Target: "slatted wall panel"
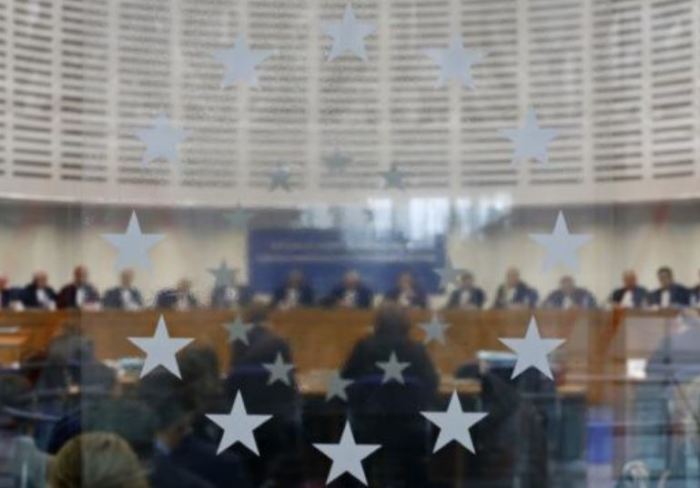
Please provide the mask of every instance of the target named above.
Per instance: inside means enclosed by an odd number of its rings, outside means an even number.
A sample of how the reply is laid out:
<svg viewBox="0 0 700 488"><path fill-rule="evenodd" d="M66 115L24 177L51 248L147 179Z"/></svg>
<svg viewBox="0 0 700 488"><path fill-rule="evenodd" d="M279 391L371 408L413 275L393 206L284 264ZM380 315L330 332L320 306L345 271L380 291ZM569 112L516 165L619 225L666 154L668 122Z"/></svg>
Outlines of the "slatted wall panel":
<svg viewBox="0 0 700 488"><path fill-rule="evenodd" d="M10 27L8 5L3 2L0 6L0 176L6 175L7 167L7 158L11 148L8 148L7 125L8 97L8 75L9 71L8 60L8 45L10 38Z"/></svg>

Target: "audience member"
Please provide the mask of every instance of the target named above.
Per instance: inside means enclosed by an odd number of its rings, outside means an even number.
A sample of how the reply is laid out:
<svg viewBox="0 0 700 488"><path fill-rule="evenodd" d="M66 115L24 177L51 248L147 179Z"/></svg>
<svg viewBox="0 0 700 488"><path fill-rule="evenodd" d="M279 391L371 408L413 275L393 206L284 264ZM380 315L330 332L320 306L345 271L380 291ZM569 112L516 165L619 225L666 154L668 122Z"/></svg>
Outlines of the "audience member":
<svg viewBox="0 0 700 488"><path fill-rule="evenodd" d="M232 309L246 307L252 302L253 296L252 290L248 287L243 285L239 285L234 282L234 283L216 286L212 289L211 296L211 307L217 309Z"/></svg>
<svg viewBox="0 0 700 488"><path fill-rule="evenodd" d="M416 283L412 274L406 271L400 274L397 279L397 285L386 293L385 298L388 300L396 303L403 307L418 308L427 308L427 296L423 289Z"/></svg>
<svg viewBox="0 0 700 488"><path fill-rule="evenodd" d="M447 304L447 308L452 309L482 309L486 300L486 295L482 288L475 286L473 274L470 272L463 272L460 277L459 286L451 293Z"/></svg>
<svg viewBox="0 0 700 488"><path fill-rule="evenodd" d="M10 287L8 278L4 275L0 275L0 309L8 309L21 310L22 306L20 292L16 289Z"/></svg>
<svg viewBox="0 0 700 488"><path fill-rule="evenodd" d="M363 283L357 271L352 270L345 273L342 282L333 288L329 294L323 301L324 305L341 307L346 308L354 308L367 309L372 307L374 298L373 293L370 288Z"/></svg>
<svg viewBox="0 0 700 488"><path fill-rule="evenodd" d="M191 291L192 285L191 281L187 279L181 279L178 283L175 289L169 289L163 290L156 296L156 308L184 311L197 308L199 305L198 301Z"/></svg>
<svg viewBox="0 0 700 488"><path fill-rule="evenodd" d="M614 306L620 308L642 308L646 303L648 292L646 288L638 285L636 273L632 270L626 270L622 275L623 286L613 291L609 299L610 303Z"/></svg>
<svg viewBox="0 0 700 488"><path fill-rule="evenodd" d="M66 285L60 290L57 299L57 307L64 309L68 308L89 309L95 309L99 308L100 297L98 292L94 286L89 283L89 275L86 267L80 266L75 267L73 275L73 282Z"/></svg>
<svg viewBox="0 0 700 488"><path fill-rule="evenodd" d="M132 310L137 310L143 308L143 301L142 296L139 290L133 286L134 276L133 270L129 269L124 269L120 274L120 282L119 286L109 289L104 295L102 304L104 308L109 309Z"/></svg>
<svg viewBox="0 0 700 488"><path fill-rule="evenodd" d="M558 289L551 292L546 299L543 305L545 308L562 309L580 308L585 309L596 308L596 301L592 293L584 288L577 287L572 276L563 276L560 280L560 285Z"/></svg>
<svg viewBox="0 0 700 488"><path fill-rule="evenodd" d="M286 310L295 308L300 306L305 307L313 306L314 302L314 294L313 290L306 280L303 274L300 270L292 270L285 283L276 289L273 294L272 303L273 307Z"/></svg>
<svg viewBox="0 0 700 488"><path fill-rule="evenodd" d="M657 272L657 276L659 281L660 287L649 294L648 299L648 305L654 307L660 308L681 307L689 306L691 301L691 292L685 287L674 282L673 273L669 267L663 266Z"/></svg>
<svg viewBox="0 0 700 488"><path fill-rule="evenodd" d="M533 308L537 305L538 297L537 291L529 286L521 280L519 270L511 267L507 270L505 283L498 287L493 307L497 309L522 308Z"/></svg>
<svg viewBox="0 0 700 488"><path fill-rule="evenodd" d="M42 271L37 271L34 274L31 282L23 289L21 294L24 307L30 309L35 309L54 310L56 307L57 295L53 288L48 283L48 277L46 273Z"/></svg>

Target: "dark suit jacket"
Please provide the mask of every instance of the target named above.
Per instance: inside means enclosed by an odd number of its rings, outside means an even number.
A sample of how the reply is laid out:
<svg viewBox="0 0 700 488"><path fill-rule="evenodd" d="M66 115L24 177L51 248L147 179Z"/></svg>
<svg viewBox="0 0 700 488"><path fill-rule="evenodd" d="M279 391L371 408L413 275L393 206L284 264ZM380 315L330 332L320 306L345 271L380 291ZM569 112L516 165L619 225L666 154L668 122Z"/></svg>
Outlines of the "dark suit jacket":
<svg viewBox="0 0 700 488"><path fill-rule="evenodd" d="M414 293L413 297L411 301L411 306L418 308L427 308L427 294L421 288L416 286L414 289ZM398 302L401 295L401 291L400 288L396 287L390 290L386 293L385 298L392 301Z"/></svg>
<svg viewBox="0 0 700 488"><path fill-rule="evenodd" d="M469 302L471 305L477 308L482 308L486 300L485 292L480 288L474 286L471 290L471 294ZM447 308L454 309L460 308L461 306L460 299L461 301L461 295L464 290L459 288L451 292L447 305Z"/></svg>
<svg viewBox="0 0 700 488"><path fill-rule="evenodd" d="M311 287L304 283L299 289L298 305L308 307L314 305L314 293ZM283 285L275 290L273 294L272 304L275 308L285 301L288 289L287 285Z"/></svg>
<svg viewBox="0 0 700 488"><path fill-rule="evenodd" d="M177 290L171 289L165 289L158 293L156 300L156 308L165 309L173 309L176 307L178 299L178 294ZM199 304L195 296L191 293L187 295L187 300L190 308L197 308Z"/></svg>
<svg viewBox="0 0 700 488"><path fill-rule="evenodd" d="M539 297L537 291L523 282L519 282L516 287L516 291L514 295L514 303L524 305L533 308L536 306ZM492 308L498 309L507 308L508 306L507 297L507 293L505 285L500 285L497 291L495 300Z"/></svg>
<svg viewBox="0 0 700 488"><path fill-rule="evenodd" d="M21 300L21 291L16 288L6 288L0 292L0 299L2 302L2 307L5 308L9 306L11 302Z"/></svg>
<svg viewBox="0 0 700 488"><path fill-rule="evenodd" d="M60 291L57 298L57 308L76 308L77 306L76 300L77 290L76 285L72 283L63 287ZM98 291L90 284L86 284L82 286L85 292L85 296L84 303L97 303L101 300Z"/></svg>
<svg viewBox="0 0 700 488"><path fill-rule="evenodd" d="M31 283L22 289L21 294L21 300L25 308L40 308L42 305L38 302L37 297L37 287L35 283ZM44 289L46 294L49 299L55 302L57 301L57 295L55 291L50 286Z"/></svg>
<svg viewBox="0 0 700 488"><path fill-rule="evenodd" d="M213 288L211 296L211 307L219 309L227 309L235 306L244 307L248 306L252 302L253 294L249 287L242 286L235 287L237 293L235 303L233 303L227 298L226 293L227 288L222 286Z"/></svg>
<svg viewBox="0 0 700 488"><path fill-rule="evenodd" d="M104 308L115 309L124 309L125 307L122 297L122 287L116 287L108 290L104 295L102 303ZM136 304L141 307L143 306L143 301L142 296L139 290L135 288L131 288L129 291L132 301Z"/></svg>
<svg viewBox="0 0 700 488"><path fill-rule="evenodd" d="M643 307L647 299L648 293L647 289L641 286L637 286L632 290L633 296L633 303L635 308L639 308ZM614 290L610 297L610 301L615 304L620 304L622 300L627 289L623 287Z"/></svg>
<svg viewBox="0 0 700 488"><path fill-rule="evenodd" d="M582 308L596 308L596 301L593 295L587 290L583 288L576 288L570 298L574 306ZM558 289L551 292L548 296L543 305L544 307L549 308L559 309L563 308L565 296L562 290Z"/></svg>
<svg viewBox="0 0 700 488"><path fill-rule="evenodd" d="M360 284L355 290L356 294L355 307L358 308L363 309L372 308L374 296L373 293L369 288L362 284ZM339 305L343 300L347 289L342 284L333 288L326 298L324 298L323 303L326 306L334 306Z"/></svg>
<svg viewBox="0 0 700 488"><path fill-rule="evenodd" d="M669 288L670 292L670 306L689 306L691 301L691 293L689 289L681 285L675 283ZM655 290L648 295L647 300L649 305L661 305L661 295L663 290L659 288Z"/></svg>

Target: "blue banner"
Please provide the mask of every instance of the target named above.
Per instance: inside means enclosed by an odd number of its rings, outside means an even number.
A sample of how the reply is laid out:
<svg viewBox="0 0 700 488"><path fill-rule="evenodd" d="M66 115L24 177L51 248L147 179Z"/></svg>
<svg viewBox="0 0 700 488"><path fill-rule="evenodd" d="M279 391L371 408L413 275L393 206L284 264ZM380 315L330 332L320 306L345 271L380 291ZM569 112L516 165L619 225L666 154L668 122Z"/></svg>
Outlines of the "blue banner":
<svg viewBox="0 0 700 488"><path fill-rule="evenodd" d="M262 229L249 231L248 254L248 268L251 286L256 292L269 293L282 284L291 270L298 269L302 271L318 296L322 296L338 283L346 271L353 269L360 273L364 282L376 293L384 293L395 285L397 276L404 271L410 271L420 286L431 294L439 289L439 278L434 269L445 266L445 248L444 237L440 236L427 243L407 243L403 237L369 238L349 237L347 233L336 230L302 229Z"/></svg>

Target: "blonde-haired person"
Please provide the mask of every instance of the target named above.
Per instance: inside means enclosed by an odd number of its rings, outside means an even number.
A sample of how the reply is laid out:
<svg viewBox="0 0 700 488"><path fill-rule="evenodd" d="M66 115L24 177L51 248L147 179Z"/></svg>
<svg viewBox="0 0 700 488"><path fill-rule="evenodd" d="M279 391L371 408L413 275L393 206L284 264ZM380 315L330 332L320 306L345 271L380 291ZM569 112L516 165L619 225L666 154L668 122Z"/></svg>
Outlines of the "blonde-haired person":
<svg viewBox="0 0 700 488"><path fill-rule="evenodd" d="M114 434L95 432L80 435L71 440L58 452L50 468L49 484L50 488L150 488L146 475L135 454L126 441Z"/></svg>

